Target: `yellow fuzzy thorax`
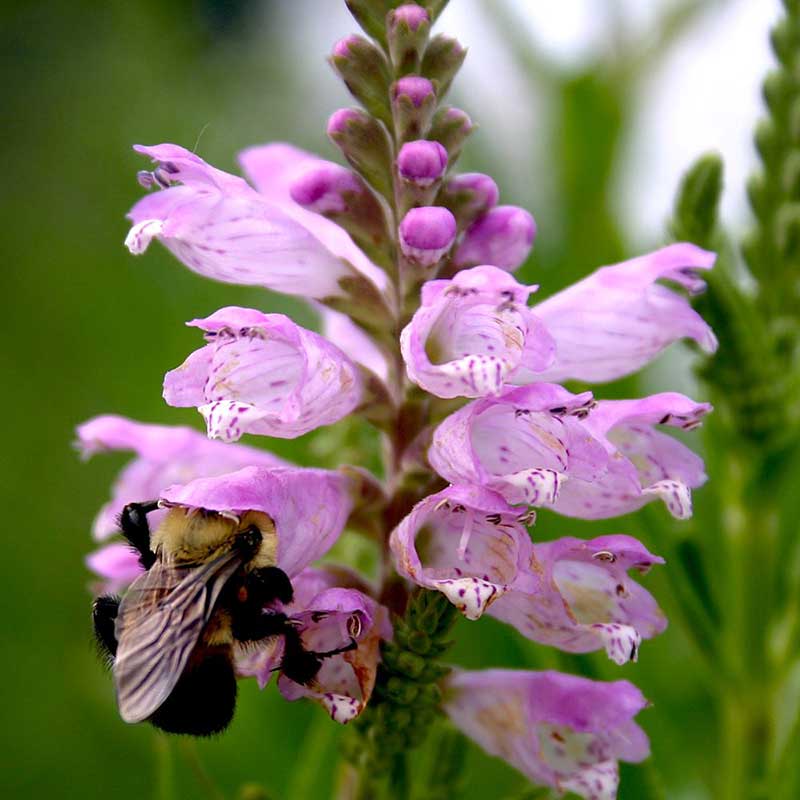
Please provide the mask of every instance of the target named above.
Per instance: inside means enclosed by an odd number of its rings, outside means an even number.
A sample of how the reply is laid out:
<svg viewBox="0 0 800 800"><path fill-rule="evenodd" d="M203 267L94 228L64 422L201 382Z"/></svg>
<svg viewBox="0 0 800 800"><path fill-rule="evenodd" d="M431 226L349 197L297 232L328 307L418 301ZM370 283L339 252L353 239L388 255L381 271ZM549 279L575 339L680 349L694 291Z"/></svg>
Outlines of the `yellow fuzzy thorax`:
<svg viewBox="0 0 800 800"><path fill-rule="evenodd" d="M201 564L223 555L232 549L237 535L253 524L261 531L263 539L259 550L247 565L249 569L273 566L277 563L277 534L273 520L267 514L256 511L249 511L239 517L196 509L173 507L151 537L151 549L160 555L162 561L178 565Z"/></svg>

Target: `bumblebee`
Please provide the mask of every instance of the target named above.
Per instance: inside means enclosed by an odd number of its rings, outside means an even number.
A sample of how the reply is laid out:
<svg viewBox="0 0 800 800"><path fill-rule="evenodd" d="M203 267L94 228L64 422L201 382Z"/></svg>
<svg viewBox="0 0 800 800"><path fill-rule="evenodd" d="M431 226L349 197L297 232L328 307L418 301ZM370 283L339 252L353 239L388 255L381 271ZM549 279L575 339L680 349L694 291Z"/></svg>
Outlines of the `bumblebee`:
<svg viewBox="0 0 800 800"><path fill-rule="evenodd" d="M341 649L316 653L305 649L298 630L286 614L264 609L276 601L285 604L293 600L291 579L276 565L277 535L272 519L264 513L251 511L240 516L174 507L151 535L146 515L159 507L157 502L128 504L120 516L121 533L137 551L144 571L131 585L124 597L102 596L94 600L92 612L95 636L100 649L111 665L121 719L130 723L145 721L166 732L206 737L225 730L234 715L237 690L233 656L236 648L281 635L285 641L280 671L299 684L308 684L314 680L325 658L357 648L355 639Z"/></svg>

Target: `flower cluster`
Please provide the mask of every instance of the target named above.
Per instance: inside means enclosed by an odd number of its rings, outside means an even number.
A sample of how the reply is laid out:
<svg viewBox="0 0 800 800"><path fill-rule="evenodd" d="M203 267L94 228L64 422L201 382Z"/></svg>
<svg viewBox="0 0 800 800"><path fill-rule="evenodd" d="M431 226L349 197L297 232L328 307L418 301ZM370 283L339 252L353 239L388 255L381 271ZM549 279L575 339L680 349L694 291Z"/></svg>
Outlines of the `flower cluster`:
<svg viewBox="0 0 800 800"><path fill-rule="evenodd" d="M598 400L591 391L571 392L559 382L603 383L634 373L676 341L688 337L709 353L717 347L714 335L684 296L704 288L698 273L713 266L714 255L689 244L678 244L605 268L539 303L528 302L539 287L521 284L511 274L526 261L537 232L533 217L521 208L499 205L499 190L489 175L451 171L473 124L464 112L441 101L465 54L458 41L429 34L436 12L412 3L376 14L381 2L353 1L347 5L370 38L352 35L335 45L330 63L363 107L342 109L330 116L327 133L349 166L345 167L281 143L252 147L239 156L247 180L220 171L177 144L135 147L154 164L138 178L152 190L131 209L127 248L138 255L157 239L191 270L221 282L260 286L307 299L320 313L322 334L307 330L281 314L230 306L189 324L202 330L207 343L164 377L164 399L173 406L198 408L209 439L189 429L145 425L114 417L99 417L78 428L83 452L127 448L136 452L94 525L97 539L113 533L115 516L126 502L158 499L160 504L239 515L257 510L271 517L278 537L276 563L293 581L294 599L282 607L313 652L333 652L353 638L358 647L327 659L313 682L297 684L281 672L284 641L276 636L240 655L237 671L266 685L273 671L285 698L314 697L341 723L359 715L372 694L384 642L393 638L387 602L400 614L412 585L443 594L470 621L491 614L529 639L573 653L603 650L619 665L637 659L642 641L663 631L667 623L653 596L629 575L664 561L626 534L549 541L529 532L539 507L574 518L609 520L659 498L677 519L692 515L691 492L706 480L701 459L664 428L694 429L711 408L672 391L629 400ZM639 761L648 755L647 737L631 718L647 703L627 681L601 683L558 673L452 672L443 682L443 709L463 732L537 782L592 798L615 797L618 759ZM245 434L291 439L356 414L380 428L387 442L383 481L351 467L332 470L297 468L260 449L233 443ZM380 586L346 568L314 565L365 514L384 543ZM124 544L111 543L89 556L89 565L114 592L123 589L142 568Z"/></svg>

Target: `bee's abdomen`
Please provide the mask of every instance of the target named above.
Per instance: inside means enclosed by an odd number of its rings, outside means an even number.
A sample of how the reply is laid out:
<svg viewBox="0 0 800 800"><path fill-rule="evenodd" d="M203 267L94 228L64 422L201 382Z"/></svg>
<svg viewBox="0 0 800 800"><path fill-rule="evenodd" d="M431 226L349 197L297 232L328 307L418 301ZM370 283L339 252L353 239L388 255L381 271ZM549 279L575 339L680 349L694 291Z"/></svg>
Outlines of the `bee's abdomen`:
<svg viewBox="0 0 800 800"><path fill-rule="evenodd" d="M222 731L229 725L235 710L237 686L229 648L215 648L204 652L196 652L169 697L149 719L154 726L166 732L199 736L208 736Z"/></svg>

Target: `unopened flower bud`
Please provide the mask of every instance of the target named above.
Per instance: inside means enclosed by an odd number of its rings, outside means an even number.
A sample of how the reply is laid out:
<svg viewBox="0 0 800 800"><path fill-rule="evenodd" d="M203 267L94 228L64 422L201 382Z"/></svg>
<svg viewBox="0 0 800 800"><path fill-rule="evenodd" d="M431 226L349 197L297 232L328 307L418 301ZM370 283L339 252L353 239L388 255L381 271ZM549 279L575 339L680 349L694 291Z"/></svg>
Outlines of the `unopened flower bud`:
<svg viewBox="0 0 800 800"><path fill-rule="evenodd" d="M437 88L437 93L440 99L446 94L453 79L462 65L466 55L466 50L457 40L440 34L433 38L426 48L420 72L426 77L433 81Z"/></svg>
<svg viewBox="0 0 800 800"><path fill-rule="evenodd" d="M476 220L467 230L453 260L456 267L463 268L479 265L493 265L511 272L522 264L530 252L536 231L534 218L524 209L513 206L497 206Z"/></svg>
<svg viewBox="0 0 800 800"><path fill-rule="evenodd" d="M422 138L427 131L436 106L437 99L434 86L428 79L417 76L406 76L395 82L391 88L391 98L394 114L397 137L399 141L407 141Z"/></svg>
<svg viewBox="0 0 800 800"><path fill-rule="evenodd" d="M387 33L390 55L396 74L404 75L419 70L423 51L427 42L430 29L430 21L427 11L419 5L413 4L406 4L399 7L390 12L387 18Z"/></svg>
<svg viewBox="0 0 800 800"><path fill-rule="evenodd" d="M399 227L399 239L401 248L406 258L423 266L432 266L442 259L453 244L457 231L455 219L450 211L442 207L431 206L411 209L404 217Z"/></svg>
<svg viewBox="0 0 800 800"><path fill-rule="evenodd" d="M423 140L416 140L403 145L397 157L397 165L398 171L403 180L422 186L429 186L441 178L447 167L448 159L447 150L438 142Z"/></svg>
<svg viewBox="0 0 800 800"><path fill-rule="evenodd" d="M335 71L343 81L353 97L357 100L372 114L388 124L391 118L388 97L388 88L391 81L389 66L385 57L380 49L363 37L352 34L338 41L334 46L329 62Z"/></svg>
<svg viewBox="0 0 800 800"><path fill-rule="evenodd" d="M452 212L456 218L460 229L464 229L477 218L496 206L499 198L499 190L497 184L490 176L480 173L463 173L449 178L445 184L439 201Z"/></svg>
<svg viewBox="0 0 800 800"><path fill-rule="evenodd" d="M356 243L377 263L381 262L384 249L389 240L384 213L379 202L361 178L346 168L331 162L319 162L299 175L290 186L290 195L295 202L309 210L325 216L334 221L351 235Z"/></svg>
<svg viewBox="0 0 800 800"><path fill-rule="evenodd" d="M428 138L438 141L448 150L450 167L454 164L467 138L475 127L470 118L463 110L453 107L445 107L438 110L433 118Z"/></svg>
<svg viewBox="0 0 800 800"><path fill-rule="evenodd" d="M391 193L392 181L391 175L392 167L391 145L385 128L375 119L359 109L345 108L334 112L330 117L327 128L328 135L339 148L351 166L379 192L387 196Z"/></svg>

